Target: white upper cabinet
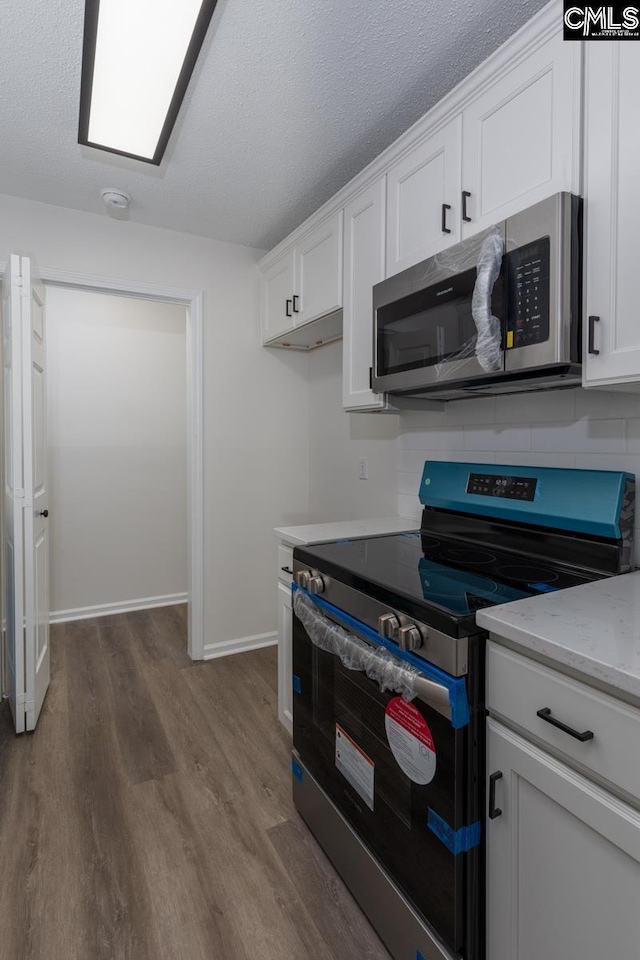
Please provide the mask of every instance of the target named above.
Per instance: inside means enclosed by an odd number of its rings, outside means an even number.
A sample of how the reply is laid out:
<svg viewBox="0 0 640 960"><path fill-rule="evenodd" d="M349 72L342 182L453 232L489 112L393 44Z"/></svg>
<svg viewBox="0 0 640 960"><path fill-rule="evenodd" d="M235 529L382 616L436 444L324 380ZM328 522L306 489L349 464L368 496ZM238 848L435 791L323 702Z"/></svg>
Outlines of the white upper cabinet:
<svg viewBox="0 0 640 960"><path fill-rule="evenodd" d="M278 257L261 266L261 310L262 342L275 346L287 346L296 349L307 349L342 336L342 319L338 312L342 306L343 248L343 214L341 210L321 221ZM312 321L319 321L312 327L306 327Z"/></svg>
<svg viewBox="0 0 640 960"><path fill-rule="evenodd" d="M292 299L293 295L293 253L289 251L273 262L261 275L261 300L262 334L263 343L293 327Z"/></svg>
<svg viewBox="0 0 640 960"><path fill-rule="evenodd" d="M429 257L460 239L460 191L462 134L461 119L459 115L412 149L390 168L387 175L388 190L387 205L387 275L391 276Z"/></svg>
<svg viewBox="0 0 640 960"><path fill-rule="evenodd" d="M342 305L342 216L341 210L322 221L296 244L294 252L294 286L292 307L296 326L300 325L340 309Z"/></svg>
<svg viewBox="0 0 640 960"><path fill-rule="evenodd" d="M584 385L630 384L630 390L637 389L640 382L640 314L637 291L638 253L638 225L640 221L640 128L638 108L638 91L640 87L640 56L635 44L611 41L587 44L586 83L586 119L585 194L586 250L585 354Z"/></svg>
<svg viewBox="0 0 640 960"><path fill-rule="evenodd" d="M344 264L343 351L343 404L346 409L376 409L385 407L384 396L372 392L370 379L373 355L372 287L385 278L385 178L384 176L347 204L344 213L344 235L345 239Z"/></svg>
<svg viewBox="0 0 640 960"><path fill-rule="evenodd" d="M580 192L580 109L581 43L564 41L559 33L502 75L463 110L462 195L463 209L462 236L466 237L559 191Z"/></svg>

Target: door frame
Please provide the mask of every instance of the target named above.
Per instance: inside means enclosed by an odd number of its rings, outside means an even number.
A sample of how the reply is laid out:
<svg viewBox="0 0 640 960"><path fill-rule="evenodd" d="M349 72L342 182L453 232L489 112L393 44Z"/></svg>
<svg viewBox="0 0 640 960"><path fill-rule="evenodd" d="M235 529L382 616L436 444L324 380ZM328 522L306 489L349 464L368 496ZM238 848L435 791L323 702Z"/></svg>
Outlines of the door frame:
<svg viewBox="0 0 640 960"><path fill-rule="evenodd" d="M188 655L193 660L204 660L204 442L203 433L204 389L203 360L204 353L203 290L158 285L151 283L78 273L55 269L39 267L39 277L45 285L72 288L88 292L145 300L167 302L184 306L186 311L186 355L187 421L187 455L188 613ZM4 274L7 265L0 262L0 275Z"/></svg>

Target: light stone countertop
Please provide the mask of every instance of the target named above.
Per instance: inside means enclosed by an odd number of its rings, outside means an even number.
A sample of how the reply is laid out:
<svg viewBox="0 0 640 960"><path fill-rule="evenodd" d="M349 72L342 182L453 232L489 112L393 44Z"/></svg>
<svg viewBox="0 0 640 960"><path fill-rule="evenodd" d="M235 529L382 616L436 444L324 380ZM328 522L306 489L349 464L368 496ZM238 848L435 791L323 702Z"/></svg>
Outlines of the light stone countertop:
<svg viewBox="0 0 640 960"><path fill-rule="evenodd" d="M404 517L395 516L383 518L365 520L341 521L275 528L274 533L278 539L293 546L305 545L329 541L389 535L406 532L414 532L419 530L420 526L419 521Z"/></svg>
<svg viewBox="0 0 640 960"><path fill-rule="evenodd" d="M531 651L583 675L587 683L590 679L613 688L640 701L640 570L548 594L499 605L479 611L476 616L477 622L484 628L523 648L522 652Z"/></svg>

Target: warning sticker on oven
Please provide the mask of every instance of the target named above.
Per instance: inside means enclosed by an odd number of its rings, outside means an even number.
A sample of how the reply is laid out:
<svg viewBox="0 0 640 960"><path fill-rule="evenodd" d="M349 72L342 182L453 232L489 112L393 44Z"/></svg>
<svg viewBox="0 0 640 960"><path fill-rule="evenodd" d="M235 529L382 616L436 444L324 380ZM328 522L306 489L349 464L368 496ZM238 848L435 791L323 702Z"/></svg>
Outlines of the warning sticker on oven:
<svg viewBox="0 0 640 960"><path fill-rule="evenodd" d="M432 781L436 772L436 754L434 741L429 726L420 712L414 705L399 697L395 697L388 702L385 713L385 727L390 748L399 766L409 779L418 784L425 785Z"/></svg>
<svg viewBox="0 0 640 960"><path fill-rule="evenodd" d="M336 724L335 752L335 764L337 768L356 791L370 809L374 811L374 784L375 764L346 732L343 728Z"/></svg>

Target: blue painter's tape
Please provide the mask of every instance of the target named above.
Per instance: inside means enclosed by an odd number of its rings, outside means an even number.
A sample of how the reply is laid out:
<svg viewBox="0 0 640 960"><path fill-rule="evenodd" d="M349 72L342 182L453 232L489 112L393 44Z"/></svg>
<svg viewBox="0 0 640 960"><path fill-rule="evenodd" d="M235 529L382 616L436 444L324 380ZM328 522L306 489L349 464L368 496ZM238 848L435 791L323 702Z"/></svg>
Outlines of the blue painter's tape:
<svg viewBox="0 0 640 960"><path fill-rule="evenodd" d="M302 694L302 686L300 676L293 674L292 677L292 685L293 691L297 694Z"/></svg>
<svg viewBox="0 0 640 960"><path fill-rule="evenodd" d="M465 852L479 845L481 836L481 825L479 821L455 830L441 817L429 807L428 813L427 826L443 843L454 855Z"/></svg>
<svg viewBox="0 0 640 960"><path fill-rule="evenodd" d="M302 783L304 774L301 766L296 759L292 757L291 763L291 767L293 775L297 779L299 783Z"/></svg>
<svg viewBox="0 0 640 960"><path fill-rule="evenodd" d="M299 590L321 609L331 613L331 617L348 629L354 629L372 643L389 651L396 657L414 666L426 677L443 686L448 690L451 713L451 725L455 730L469 724L469 709L465 677L456 678L430 663L409 652L402 650L390 640L383 638L370 627L346 613L327 601L293 584L293 592Z"/></svg>

